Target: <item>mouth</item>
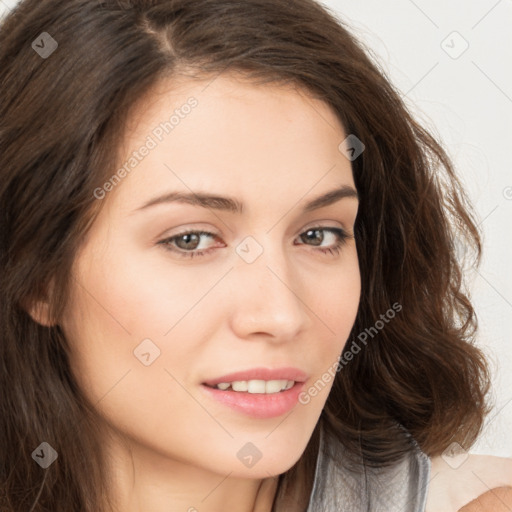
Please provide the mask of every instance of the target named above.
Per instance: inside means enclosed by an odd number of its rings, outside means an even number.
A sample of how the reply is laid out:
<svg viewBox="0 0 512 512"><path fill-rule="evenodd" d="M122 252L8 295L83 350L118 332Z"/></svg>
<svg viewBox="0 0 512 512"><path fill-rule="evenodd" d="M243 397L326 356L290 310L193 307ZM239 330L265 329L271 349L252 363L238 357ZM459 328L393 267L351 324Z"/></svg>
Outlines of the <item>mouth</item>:
<svg viewBox="0 0 512 512"><path fill-rule="evenodd" d="M204 381L204 385L212 387L220 386L219 389L226 390L230 388L235 391L254 393L275 393L293 385L289 383L301 383L307 381L308 375L303 371L294 367L285 367L272 369L265 367L260 367L248 370L230 373L225 375Z"/></svg>
<svg viewBox="0 0 512 512"><path fill-rule="evenodd" d="M242 392L254 394L273 394L282 392L291 388L297 383L293 380L269 380L267 381L254 379L256 380L241 380L230 382L223 382L213 385L203 384L214 389L218 389L224 391Z"/></svg>
<svg viewBox="0 0 512 512"><path fill-rule="evenodd" d="M207 396L237 412L256 418L271 418L283 415L291 410L297 404L299 394L304 388L307 375L303 372L295 368L285 368L274 370L261 368L248 371L233 373L201 383L201 387Z"/></svg>

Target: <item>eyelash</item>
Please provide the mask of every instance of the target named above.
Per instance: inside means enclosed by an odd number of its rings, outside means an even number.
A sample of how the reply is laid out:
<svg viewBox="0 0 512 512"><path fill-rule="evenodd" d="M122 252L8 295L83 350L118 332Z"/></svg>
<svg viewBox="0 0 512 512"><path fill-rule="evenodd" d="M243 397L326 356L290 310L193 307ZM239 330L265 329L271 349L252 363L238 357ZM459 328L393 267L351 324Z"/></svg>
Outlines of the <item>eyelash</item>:
<svg viewBox="0 0 512 512"><path fill-rule="evenodd" d="M173 252L184 258L191 258L198 256L203 256L213 250L213 248L192 252L174 248L170 245L173 241L187 235L193 234L207 236L211 238L216 238L216 234L201 230L192 231L186 231L160 241L158 243L163 245L166 250ZM338 255L343 247L347 242L347 240L353 238L353 236L346 233L343 229L339 228L319 226L315 226L309 228L300 235L302 235L310 231L319 231L330 232L334 234L338 237L338 242L332 247L316 249L325 254Z"/></svg>

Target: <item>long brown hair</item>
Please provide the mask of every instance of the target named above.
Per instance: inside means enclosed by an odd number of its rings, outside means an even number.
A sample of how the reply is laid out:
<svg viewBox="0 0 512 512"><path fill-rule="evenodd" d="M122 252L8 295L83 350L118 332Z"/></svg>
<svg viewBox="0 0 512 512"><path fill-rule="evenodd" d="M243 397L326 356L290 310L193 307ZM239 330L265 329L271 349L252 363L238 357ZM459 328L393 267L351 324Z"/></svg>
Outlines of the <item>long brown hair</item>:
<svg viewBox="0 0 512 512"><path fill-rule="evenodd" d="M68 363L69 346L59 326L38 325L27 313L27 303L46 296L52 281L51 315L60 318L72 280L71 263L102 203L92 193L117 167L124 126L135 103L149 93L159 80L184 75L206 79L230 70L243 73L255 83L290 83L329 104L347 131L363 141L366 150L351 163L360 201L355 230L362 282L361 302L344 355L364 332L379 332L349 363L340 367L318 424L302 457L279 481L280 491L296 488L301 477L310 489L320 425L343 444L348 455L362 453L369 464L391 464L409 448L400 432L405 428L428 456L438 455L454 440L467 449L479 434L485 414L489 377L484 357L474 345L477 320L464 283L456 249L460 243L473 250L475 265L480 262L480 239L470 205L443 147L410 116L396 90L334 13L310 0L23 0L0 24L0 202L2 214L0 234L0 384L1 392L0 439L0 504L2 510L100 512L108 487L93 411L75 381ZM58 452L57 460L43 471L30 455L44 441ZM376 321L397 302L403 308L382 330L375 329Z"/></svg>

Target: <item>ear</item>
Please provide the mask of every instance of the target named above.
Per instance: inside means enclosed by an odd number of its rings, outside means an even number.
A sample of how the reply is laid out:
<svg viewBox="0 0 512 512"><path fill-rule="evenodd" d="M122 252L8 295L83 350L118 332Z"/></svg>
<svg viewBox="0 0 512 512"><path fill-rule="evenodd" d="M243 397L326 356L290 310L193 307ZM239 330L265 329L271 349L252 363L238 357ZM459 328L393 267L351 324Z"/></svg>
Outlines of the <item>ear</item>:
<svg viewBox="0 0 512 512"><path fill-rule="evenodd" d="M56 323L51 321L49 313L49 305L47 301L38 301L33 303L27 310L32 319L36 322L44 326L48 327L52 327Z"/></svg>
<svg viewBox="0 0 512 512"><path fill-rule="evenodd" d="M51 300L53 296L54 284L52 280L45 293L37 298L30 298L25 301L23 305L24 308L34 321L44 326L49 327L56 325L56 321L51 320L50 309Z"/></svg>

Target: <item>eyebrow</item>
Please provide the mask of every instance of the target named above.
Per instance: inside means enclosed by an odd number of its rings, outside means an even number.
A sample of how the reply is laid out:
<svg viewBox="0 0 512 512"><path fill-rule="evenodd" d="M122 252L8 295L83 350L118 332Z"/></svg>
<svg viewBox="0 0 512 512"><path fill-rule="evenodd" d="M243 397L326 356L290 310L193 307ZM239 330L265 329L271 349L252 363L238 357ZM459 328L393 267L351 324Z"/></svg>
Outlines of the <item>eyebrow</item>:
<svg viewBox="0 0 512 512"><path fill-rule="evenodd" d="M154 198L135 210L136 211L144 210L156 205L174 202L188 204L195 206L222 211L226 211L239 214L243 213L244 209L244 204L232 197L222 196L199 192L194 193L176 192L171 192ZM342 186L321 195L313 199L304 205L303 212L308 212L328 206L344 198L354 198L359 199L357 191L353 187L346 185Z"/></svg>

